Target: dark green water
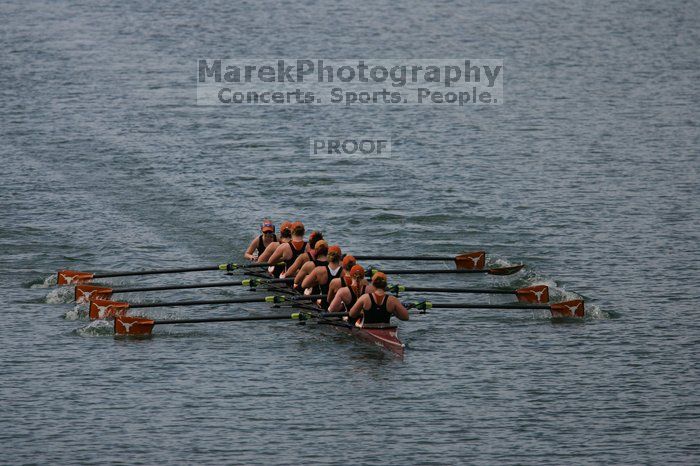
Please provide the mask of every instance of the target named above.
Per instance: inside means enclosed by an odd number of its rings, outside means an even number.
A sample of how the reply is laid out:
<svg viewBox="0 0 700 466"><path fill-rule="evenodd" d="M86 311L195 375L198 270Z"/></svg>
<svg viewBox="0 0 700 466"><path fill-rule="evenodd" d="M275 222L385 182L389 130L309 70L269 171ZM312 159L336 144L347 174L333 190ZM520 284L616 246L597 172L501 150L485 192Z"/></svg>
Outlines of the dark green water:
<svg viewBox="0 0 700 466"><path fill-rule="evenodd" d="M0 136L0 269L2 298L0 388L2 461L11 464L165 463L510 464L697 464L700 409L698 392L699 166L699 8L696 2L574 2L567 3L347 2L54 3L28 2L1 5ZM551 284L559 297L585 296L591 316L581 323L556 323L540 312L438 310L399 325L408 348L403 361L334 333L284 322L157 328L153 338L141 341L115 340L107 323L81 320L63 294L39 285L56 269L121 270L238 261L262 218L300 219L355 254L447 254L484 247L493 263L528 263L527 271L509 278L439 276L394 278L401 283L464 286ZM383 107L197 107L195 98L196 60L204 57L501 58L505 61L504 105L463 109L431 106ZM392 137L393 158L377 161L329 161L308 158L309 136L370 133ZM219 316L240 312L268 312L263 306L149 311L153 317ZM246 290L208 290L150 294L152 300L251 295ZM144 278L148 284L220 280L218 273ZM508 297L428 296L435 301L501 302Z"/></svg>

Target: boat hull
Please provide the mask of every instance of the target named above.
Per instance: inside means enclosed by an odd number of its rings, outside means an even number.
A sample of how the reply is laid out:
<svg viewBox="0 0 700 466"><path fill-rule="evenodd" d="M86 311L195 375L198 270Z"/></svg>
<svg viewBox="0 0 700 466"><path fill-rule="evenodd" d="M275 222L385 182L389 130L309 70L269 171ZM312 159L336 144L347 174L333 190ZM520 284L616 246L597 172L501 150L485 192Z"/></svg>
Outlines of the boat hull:
<svg viewBox="0 0 700 466"><path fill-rule="evenodd" d="M405 350L405 345L398 339L398 327L391 325L364 327L359 327L343 322L322 322L328 324L334 328L338 332L350 335L355 338L382 348L402 358L403 358Z"/></svg>
<svg viewBox="0 0 700 466"><path fill-rule="evenodd" d="M350 335L355 338L382 348L402 358L404 357L405 345L398 339L398 330L397 326L388 324L373 324L362 327L358 327L342 320L320 319L318 323L327 325L335 329L336 331ZM267 288L272 289L284 293L299 294L289 288L281 285L273 285ZM311 305L303 306L298 306L319 313L326 312L322 309ZM254 272L249 275L256 275Z"/></svg>

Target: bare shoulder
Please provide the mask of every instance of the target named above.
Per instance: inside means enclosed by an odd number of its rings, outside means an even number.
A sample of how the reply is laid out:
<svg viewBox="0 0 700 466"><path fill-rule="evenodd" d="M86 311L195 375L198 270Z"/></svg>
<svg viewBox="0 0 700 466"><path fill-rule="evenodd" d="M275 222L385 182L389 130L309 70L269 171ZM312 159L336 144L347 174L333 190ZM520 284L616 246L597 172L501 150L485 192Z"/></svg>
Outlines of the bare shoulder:
<svg viewBox="0 0 700 466"><path fill-rule="evenodd" d="M315 266L313 262L312 261L308 261L302 266L302 270L307 274L311 272L315 269Z"/></svg>
<svg viewBox="0 0 700 466"><path fill-rule="evenodd" d="M400 305L400 300L396 297L392 295L388 294L386 296L387 302L387 306L392 307L396 307L394 306Z"/></svg>

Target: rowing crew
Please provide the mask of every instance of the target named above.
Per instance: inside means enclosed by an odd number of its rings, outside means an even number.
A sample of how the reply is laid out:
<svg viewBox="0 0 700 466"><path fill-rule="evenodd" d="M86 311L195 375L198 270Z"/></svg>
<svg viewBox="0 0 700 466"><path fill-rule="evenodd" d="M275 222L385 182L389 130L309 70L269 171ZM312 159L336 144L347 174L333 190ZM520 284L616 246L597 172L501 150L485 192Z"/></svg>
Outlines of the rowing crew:
<svg viewBox="0 0 700 466"><path fill-rule="evenodd" d="M341 248L337 245L328 245L321 232L315 231L310 234L308 242L304 240L305 228L302 222L283 222L280 227L279 241L276 236L274 224L266 219L261 226L261 234L253 239L245 253L246 259L275 264L267 269L273 277L294 278L293 287L307 294L324 295L317 304L331 312L348 312L350 322L356 322L360 325L371 324L388 324L392 315L402 320L408 320L409 316L408 311L396 297L386 293L387 283L387 276L380 272L373 275L371 283L366 280L364 268L350 255L343 257Z"/></svg>

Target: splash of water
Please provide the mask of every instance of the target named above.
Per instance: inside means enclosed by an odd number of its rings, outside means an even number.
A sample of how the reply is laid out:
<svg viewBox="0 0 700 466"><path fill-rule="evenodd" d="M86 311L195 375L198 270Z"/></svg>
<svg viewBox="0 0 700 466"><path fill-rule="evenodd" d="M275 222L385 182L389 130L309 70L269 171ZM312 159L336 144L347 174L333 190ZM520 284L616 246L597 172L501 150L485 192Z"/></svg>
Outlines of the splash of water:
<svg viewBox="0 0 700 466"><path fill-rule="evenodd" d="M74 299L74 291L73 287L60 287L52 290L46 295L45 302L50 304L71 303Z"/></svg>
<svg viewBox="0 0 700 466"><path fill-rule="evenodd" d="M86 306L80 304L76 304L73 308L69 310L64 313L63 318L67 320L80 320L85 319L88 315L88 310Z"/></svg>
<svg viewBox="0 0 700 466"><path fill-rule="evenodd" d="M82 327L75 330L74 331L77 335L86 337L90 337L110 335L114 335L113 322L106 320L95 320Z"/></svg>
<svg viewBox="0 0 700 466"><path fill-rule="evenodd" d="M30 285L30 288L49 288L57 285L57 275L55 274L51 274L42 281L43 282L38 283L34 283Z"/></svg>

